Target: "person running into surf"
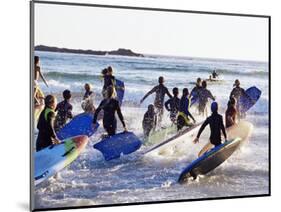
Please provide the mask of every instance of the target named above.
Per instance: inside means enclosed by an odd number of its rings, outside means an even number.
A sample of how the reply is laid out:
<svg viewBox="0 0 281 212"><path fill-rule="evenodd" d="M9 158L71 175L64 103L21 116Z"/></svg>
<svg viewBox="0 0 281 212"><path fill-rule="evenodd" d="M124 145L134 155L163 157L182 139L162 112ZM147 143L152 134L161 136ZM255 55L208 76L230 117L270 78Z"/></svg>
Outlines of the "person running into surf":
<svg viewBox="0 0 281 212"><path fill-rule="evenodd" d="M148 109L144 115L142 123L142 124L144 135L145 140L149 135L151 131L151 130L155 129L157 122L157 116L155 112L153 104L150 104L148 107Z"/></svg>
<svg viewBox="0 0 281 212"><path fill-rule="evenodd" d="M226 141L227 139L227 135L226 133L222 115L221 116L218 112L218 106L217 102L213 102L211 105L211 109L212 113L204 122L200 128L196 137L193 142L195 143L199 143L199 139L201 134L207 125L211 126L210 127L210 137L209 139L211 144L215 146L217 146L221 144L221 131L223 134ZM200 151L199 156L205 153L205 152L209 150L209 144L208 144Z"/></svg>
<svg viewBox="0 0 281 212"><path fill-rule="evenodd" d="M242 107L240 104L240 100L241 96L246 95L247 97L247 95L244 89L240 87L240 81L237 79L236 79L233 85L234 87L231 92L230 94L230 98L233 97L236 99L236 105L238 114L238 118L244 118L246 114L241 111Z"/></svg>
<svg viewBox="0 0 281 212"><path fill-rule="evenodd" d="M170 119L174 125L175 123L176 125L177 115L179 110L180 100L178 97L179 91L177 87L173 88L173 92L172 90L174 96L165 102L165 106L166 110L170 112Z"/></svg>
<svg viewBox="0 0 281 212"><path fill-rule="evenodd" d="M71 94L70 90L64 90L63 92L63 96L64 100L59 103L58 104L56 107L55 112L57 112L57 114L55 120L55 131L57 132L62 128L64 127L67 122L68 121L73 118L72 109L73 111L73 106L70 104Z"/></svg>
<svg viewBox="0 0 281 212"><path fill-rule="evenodd" d="M39 131L36 143L36 151L39 151L53 144L59 144L60 142L58 138L57 137L54 126L55 116L55 109L57 104L57 100L55 96L51 95L47 95L45 99L45 106L44 110L40 114L37 126L37 128Z"/></svg>
<svg viewBox="0 0 281 212"><path fill-rule="evenodd" d="M218 75L216 71L217 70L213 70L212 75L213 80L214 79L218 77Z"/></svg>
<svg viewBox="0 0 281 212"><path fill-rule="evenodd" d="M108 135L108 136L112 136L116 134L117 122L115 115L116 111L117 113L119 118L124 128L124 131L127 131L126 126L119 104L118 100L115 99L113 95L114 91L113 87L111 86L110 85L107 89L106 94L107 92L107 97L103 100L102 100L100 104L96 110L94 115L93 122L94 126L97 122L97 118L100 111L102 110L104 111L103 120L103 126L106 131Z"/></svg>
<svg viewBox="0 0 281 212"><path fill-rule="evenodd" d="M169 91L167 87L164 84L164 78L165 77L161 76L158 79L158 83L160 84L154 87L140 100L140 104L150 95L154 93L156 93L154 103L154 107L155 107L158 118L158 125L160 125L162 120L164 104L165 95L168 95L170 99L172 96Z"/></svg>
<svg viewBox="0 0 281 212"><path fill-rule="evenodd" d="M35 56L34 59L34 101L35 105L44 105L44 99L45 97L43 93L38 84L38 79L39 81L40 77L47 87L48 87L47 81L45 79L41 71L40 64L40 60L38 56Z"/></svg>
<svg viewBox="0 0 281 212"><path fill-rule="evenodd" d="M199 113L200 115L204 115L206 112L206 117L207 115L206 106L208 102L208 99L213 99L211 100L215 101L215 98L210 91L210 90L207 89L207 82L204 80L202 83L202 87L198 93L199 101Z"/></svg>
<svg viewBox="0 0 281 212"><path fill-rule="evenodd" d="M227 109L225 113L225 122L226 128L230 127L236 123L237 115L236 103L236 99L233 97L232 96L228 102L227 107Z"/></svg>
<svg viewBox="0 0 281 212"><path fill-rule="evenodd" d="M92 90L92 86L88 83L85 83L84 87L85 91L83 98L83 100L87 99L88 98L92 98L93 93L94 94Z"/></svg>
<svg viewBox="0 0 281 212"><path fill-rule="evenodd" d="M190 117L193 121L193 123L197 123L196 122L194 118L190 112L189 110L190 106L190 99L188 98L189 92L187 88L185 88L184 87L183 92L181 100L180 98L179 111L177 119L177 129L180 130L185 126L191 126L192 124L189 118Z"/></svg>

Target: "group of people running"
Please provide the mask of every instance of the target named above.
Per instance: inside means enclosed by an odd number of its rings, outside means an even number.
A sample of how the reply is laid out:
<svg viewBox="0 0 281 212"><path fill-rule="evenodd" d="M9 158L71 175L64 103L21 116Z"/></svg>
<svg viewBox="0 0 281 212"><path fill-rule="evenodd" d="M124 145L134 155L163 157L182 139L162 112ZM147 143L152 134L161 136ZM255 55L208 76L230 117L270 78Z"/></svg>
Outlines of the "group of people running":
<svg viewBox="0 0 281 212"><path fill-rule="evenodd" d="M148 137L151 131L157 126L161 126L162 119L164 111L164 106L168 112L169 110L171 123L177 126L177 130L181 130L185 126L189 127L197 122L190 111L190 106L193 98L198 98L198 108L199 114L204 115L206 108L209 99L215 101L215 98L207 87L207 82L198 78L195 86L189 94L188 88L183 88L181 98L179 98L179 89L176 87L172 89L173 97L170 93L169 90L164 84L164 77L160 76L158 79L158 84L154 87L141 99L140 104L150 95L155 93L155 98L154 103L148 105L148 109L145 113L142 121L144 136ZM71 96L71 91L67 89L63 91L63 101L57 104L57 98L53 95L47 95L46 98L37 83L40 77L48 85L40 69L39 57L35 55L34 62L34 68L35 72L34 81L34 99L35 107L45 105L38 119L37 128L39 131L36 143L36 152L50 145L60 143L56 134L73 116L72 112L73 108L70 102ZM108 136L116 135L117 121L115 116L116 112L126 132L127 129L118 99L116 97L116 85L112 67L110 66L102 70L102 76L104 83L102 90L102 100L97 108L94 107L93 98L94 93L89 82L84 85L85 92L82 101L82 107L85 112L94 113L93 124L93 128L97 123L100 112L103 111L103 126ZM221 143L221 130L226 138L222 115L218 115L218 104L214 102L211 105L212 115L208 117L201 127L195 140L197 143L203 129L209 124L211 129L211 133L210 140L212 144L217 145ZM235 123L237 118L242 116L240 109L239 102L240 97L246 92L240 86L239 80L235 80L234 87L230 95L230 97L225 115L225 119L226 127L230 127ZM166 94L170 98L165 102Z"/></svg>

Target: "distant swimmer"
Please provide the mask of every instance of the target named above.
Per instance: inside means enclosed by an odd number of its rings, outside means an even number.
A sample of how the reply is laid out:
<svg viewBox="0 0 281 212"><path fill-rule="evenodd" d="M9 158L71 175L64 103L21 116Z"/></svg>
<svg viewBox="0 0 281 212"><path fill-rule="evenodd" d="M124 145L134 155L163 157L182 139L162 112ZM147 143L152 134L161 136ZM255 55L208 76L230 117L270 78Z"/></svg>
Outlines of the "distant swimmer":
<svg viewBox="0 0 281 212"><path fill-rule="evenodd" d="M177 119L177 129L180 130L185 126L191 126L192 124L189 118L190 117L193 121L194 124L196 122L194 118L190 112L189 110L190 106L190 99L188 98L189 92L187 88L184 88L183 91L182 97L180 100L179 111Z"/></svg>
<svg viewBox="0 0 281 212"><path fill-rule="evenodd" d="M196 137L193 142L196 143L198 143L201 134L207 125L211 126L210 127L210 143L215 146L217 146L221 144L221 132L223 133L225 140L227 140L227 136L223 122L223 118L222 115L218 114L218 106L217 102L213 102L211 105L211 109L212 113L205 121L200 128ZM210 149L210 147L209 142L208 144L204 146L202 150L200 151L199 156L200 156Z"/></svg>
<svg viewBox="0 0 281 212"><path fill-rule="evenodd" d="M230 98L233 97L236 99L236 103L238 114L238 118L243 118L245 117L245 113L241 112L241 108L242 109L240 104L240 100L241 96L246 95L247 95L244 89L240 87L240 81L237 79L236 79L233 85L234 87L230 94Z"/></svg>
<svg viewBox="0 0 281 212"><path fill-rule="evenodd" d="M43 75L41 71L40 65L40 61L39 56L35 56L34 59L34 64L35 62L34 69L34 78L36 85L37 83L37 82L39 79L40 77L48 88L48 86L47 82Z"/></svg>
<svg viewBox="0 0 281 212"><path fill-rule="evenodd" d="M208 99L213 99L211 100L215 101L215 97L212 94L207 88L207 83L208 82L204 81L202 83L202 89L201 87L199 94L198 92L199 96L199 114L204 115L206 113L207 116L206 110L206 106L208 102Z"/></svg>
<svg viewBox="0 0 281 212"><path fill-rule="evenodd" d="M72 112L73 106L70 104L71 94L70 90L64 90L63 92L63 96L64 100L57 105L55 111L57 114L55 120L55 131L57 132L62 128L63 128L68 121L73 118L73 116Z"/></svg>
<svg viewBox="0 0 281 212"><path fill-rule="evenodd" d="M151 131L151 130L155 129L157 122L157 116L154 110L154 107L151 103L148 107L148 109L144 115L142 123L143 130L144 134L144 138L147 138L149 135Z"/></svg>
<svg viewBox="0 0 281 212"><path fill-rule="evenodd" d="M237 120L236 121L237 117L236 100L234 97L231 97L229 101L228 100L227 109L225 113L225 122L226 128L230 127L235 124Z"/></svg>
<svg viewBox="0 0 281 212"><path fill-rule="evenodd" d="M37 128L39 131L36 143L36 151L40 151L40 150L49 146L53 144L59 144L60 142L58 138L57 137L54 126L55 116L55 110L57 103L56 97L52 95L47 95L45 99L45 107L44 109L41 113L38 121Z"/></svg>
<svg viewBox="0 0 281 212"><path fill-rule="evenodd" d="M173 88L173 92L172 90L174 96L165 102L165 106L166 110L170 112L170 119L172 122L172 123L176 124L178 112L179 111L180 99L178 97L179 91L177 87Z"/></svg>
<svg viewBox="0 0 281 212"><path fill-rule="evenodd" d="M114 91L113 87L112 86L108 86L107 89L106 94L107 92L107 97L103 100L102 100L100 104L96 110L94 115L93 124L95 125L97 122L97 118L100 111L102 110L104 111L103 120L103 126L109 136L115 135L116 134L117 122L115 115L116 111L125 131L127 131L126 126L119 104L118 100L115 99L113 95Z"/></svg>
<svg viewBox="0 0 281 212"><path fill-rule="evenodd" d="M169 91L167 87L164 84L164 77L160 76L158 79L159 85L156 86L151 90L141 99L140 103L141 103L150 95L154 93L156 93L155 97L154 104L158 118L158 124L161 124L163 113L165 95L168 95L170 99L172 96Z"/></svg>
<svg viewBox="0 0 281 212"><path fill-rule="evenodd" d="M216 71L217 70L213 70L212 75L213 80L214 79L218 77L218 75Z"/></svg>

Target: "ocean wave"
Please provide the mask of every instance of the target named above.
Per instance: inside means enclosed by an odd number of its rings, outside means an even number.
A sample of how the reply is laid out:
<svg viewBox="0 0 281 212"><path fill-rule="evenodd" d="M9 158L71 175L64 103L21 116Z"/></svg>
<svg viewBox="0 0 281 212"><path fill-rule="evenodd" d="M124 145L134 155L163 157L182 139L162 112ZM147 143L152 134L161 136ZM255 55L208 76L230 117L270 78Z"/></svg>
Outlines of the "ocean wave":
<svg viewBox="0 0 281 212"><path fill-rule="evenodd" d="M86 79L90 78L92 81L92 79L97 80L102 80L101 75L85 73L76 73L70 72L68 73L64 72L60 72L54 71L56 72L47 72L45 75L50 78L64 78L76 80Z"/></svg>

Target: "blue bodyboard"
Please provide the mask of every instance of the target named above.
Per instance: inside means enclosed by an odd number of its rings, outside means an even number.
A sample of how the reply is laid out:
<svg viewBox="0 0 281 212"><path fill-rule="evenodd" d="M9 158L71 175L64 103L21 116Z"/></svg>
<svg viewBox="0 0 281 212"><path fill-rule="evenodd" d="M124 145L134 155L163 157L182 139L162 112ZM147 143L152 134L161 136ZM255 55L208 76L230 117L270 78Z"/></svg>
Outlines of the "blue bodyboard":
<svg viewBox="0 0 281 212"><path fill-rule="evenodd" d="M119 102L120 107L122 104L123 99L125 91L125 86L123 81L116 79L115 82L115 87L117 95L117 99Z"/></svg>
<svg viewBox="0 0 281 212"><path fill-rule="evenodd" d="M110 137L104 139L99 142L93 146L96 149L100 151L103 155L106 161L108 161L114 159L119 158L121 154L122 154L126 155L136 151L137 150L141 147L142 143L139 139L134 133L130 132L122 132Z"/></svg>
<svg viewBox="0 0 281 212"><path fill-rule="evenodd" d="M254 86L249 88L245 91L247 95L244 95L240 97L239 103L241 107L241 112L247 112L250 108L254 106L255 104L259 99L261 95L261 91L257 88Z"/></svg>
<svg viewBox="0 0 281 212"><path fill-rule="evenodd" d="M198 93L194 91L192 91L190 95L191 95L191 102L190 106L191 106L197 102L199 98L198 97Z"/></svg>
<svg viewBox="0 0 281 212"><path fill-rule="evenodd" d="M87 113L83 113L76 116L68 123L57 133L57 137L61 140L72 137L80 135L85 135L89 137L93 135L96 131L99 126L98 122L95 128L92 127L93 118L93 114Z"/></svg>

